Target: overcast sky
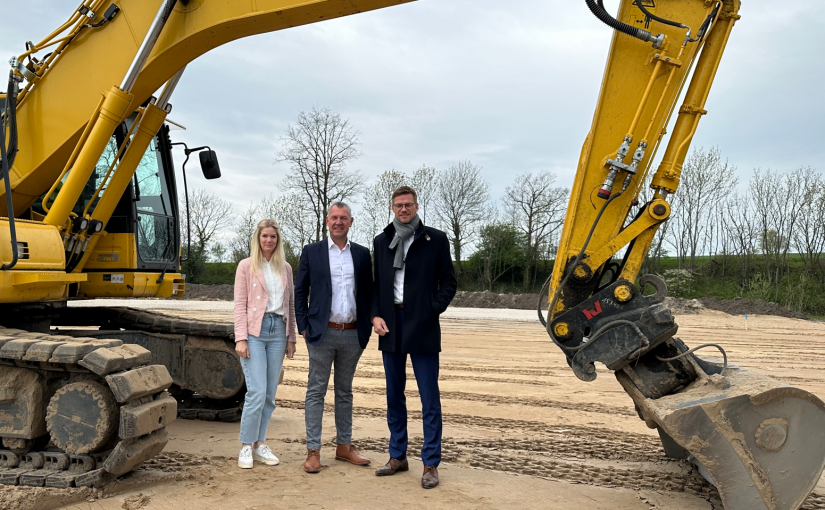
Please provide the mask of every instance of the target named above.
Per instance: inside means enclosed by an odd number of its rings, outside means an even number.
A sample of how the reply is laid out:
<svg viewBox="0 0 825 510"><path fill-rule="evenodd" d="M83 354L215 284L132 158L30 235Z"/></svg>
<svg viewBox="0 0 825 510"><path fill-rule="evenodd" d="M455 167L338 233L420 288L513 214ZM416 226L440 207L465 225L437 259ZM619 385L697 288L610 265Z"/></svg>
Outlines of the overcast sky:
<svg viewBox="0 0 825 510"><path fill-rule="evenodd" d="M212 51L189 65L172 100L175 109L169 118L186 126L188 131L173 131L174 139L196 145L208 144L218 152L224 178L206 183L197 173L189 182L217 193L242 207L278 190L288 165L274 163L281 136L300 111L317 106L335 109L361 133L363 156L351 166L371 178L388 169L410 172L424 164L440 170L463 158L479 165L497 201L517 173L549 169L556 173L560 184L570 187L582 143L592 118L612 32L591 15L583 0L421 0L400 6L240 40ZM825 3L821 0L773 1L745 0L707 105L710 114L703 118L693 147L717 145L746 181L754 167L790 170L803 165L825 170L825 101L822 96L825 62L819 48L825 29ZM19 55L25 40L38 40L65 20L77 2L62 0L28 0L15 8L15 15L0 18L0 56ZM619 0L607 0L607 7L614 13ZM179 166L183 154L175 154Z"/></svg>

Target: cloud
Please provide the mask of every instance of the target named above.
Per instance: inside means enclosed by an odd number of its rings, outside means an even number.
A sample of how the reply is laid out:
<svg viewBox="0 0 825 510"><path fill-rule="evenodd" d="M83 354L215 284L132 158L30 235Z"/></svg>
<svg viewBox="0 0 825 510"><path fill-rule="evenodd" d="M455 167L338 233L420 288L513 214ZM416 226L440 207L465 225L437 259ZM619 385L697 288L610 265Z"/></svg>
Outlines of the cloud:
<svg viewBox="0 0 825 510"><path fill-rule="evenodd" d="M342 114L361 134L363 157L352 166L371 178L390 168L410 172L424 163L440 170L463 158L482 166L497 199L517 173L550 169L557 172L559 185L570 186L596 103L612 32L590 15L583 1L520 0L512 3L489 0L422 0L404 5L236 41L215 50L190 64L172 101L175 107L170 117L189 129L172 133L175 138L191 144L209 145L218 153L225 175L220 181L206 182L190 169L190 185L216 191L242 207L276 191L288 167L274 162L280 137L301 111L325 105ZM755 166L791 169L803 165L817 166L823 157L825 103L820 96L825 70L818 51L818 36L825 31L825 7L821 1L808 0L779 5L762 0L750 0L742 5L742 20L736 25L693 145L716 146L739 168L744 182ZM70 14L64 1L42 0L25 3L15 18L0 19L0 52L19 54L22 43L47 33ZM606 2L615 11L617 0Z"/></svg>

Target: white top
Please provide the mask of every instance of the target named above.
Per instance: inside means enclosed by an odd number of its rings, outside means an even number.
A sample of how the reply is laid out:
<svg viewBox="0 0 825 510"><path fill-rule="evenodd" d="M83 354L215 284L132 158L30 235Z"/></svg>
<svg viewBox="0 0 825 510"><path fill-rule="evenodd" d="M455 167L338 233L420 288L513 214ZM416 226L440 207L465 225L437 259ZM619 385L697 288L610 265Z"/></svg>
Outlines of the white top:
<svg viewBox="0 0 825 510"><path fill-rule="evenodd" d="M348 239L345 246L342 250L328 237L328 245L332 295L330 315L330 321L337 323L351 323L356 321L355 279L353 258L352 257L350 241Z"/></svg>
<svg viewBox="0 0 825 510"><path fill-rule="evenodd" d="M268 297L266 308L266 313L275 313L280 315L284 315L283 300L283 288L280 274L272 269L272 265L264 260L262 270L265 280Z"/></svg>
<svg viewBox="0 0 825 510"><path fill-rule="evenodd" d="M403 304L405 271L406 269L406 262L400 270L396 269L395 271L394 288L394 304ZM415 238L415 235L411 235L409 239L403 242L404 256L404 260L406 260L407 254L411 245Z"/></svg>

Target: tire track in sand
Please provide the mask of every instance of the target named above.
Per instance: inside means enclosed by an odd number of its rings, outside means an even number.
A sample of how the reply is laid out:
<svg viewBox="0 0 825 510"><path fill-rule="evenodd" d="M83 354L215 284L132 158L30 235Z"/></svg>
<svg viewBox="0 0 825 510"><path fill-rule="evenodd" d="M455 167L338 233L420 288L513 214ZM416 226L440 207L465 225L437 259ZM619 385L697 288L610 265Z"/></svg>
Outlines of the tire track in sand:
<svg viewBox="0 0 825 510"><path fill-rule="evenodd" d="M541 398L503 396L454 391L440 391L442 399L481 402L492 405L512 405L534 407L552 408L565 410L589 412L612 415L637 416L634 410L620 407L594 403L566 402ZM355 393L375 395L385 395L385 390L381 388L359 388ZM306 387L303 382L286 379L280 384L293 387ZM404 393L409 398L418 398L418 392L414 390L409 390ZM330 384L327 390L331 391L335 388Z"/></svg>

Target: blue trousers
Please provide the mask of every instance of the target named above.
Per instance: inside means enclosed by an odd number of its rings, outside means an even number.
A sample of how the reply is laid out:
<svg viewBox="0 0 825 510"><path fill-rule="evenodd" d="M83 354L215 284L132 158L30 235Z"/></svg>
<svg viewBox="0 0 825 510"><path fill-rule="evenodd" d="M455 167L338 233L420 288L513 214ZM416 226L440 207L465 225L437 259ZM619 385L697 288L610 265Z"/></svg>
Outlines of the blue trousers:
<svg viewBox="0 0 825 510"><path fill-rule="evenodd" d="M278 382L286 351L287 341L285 321L282 316L266 313L263 318L259 337L248 335L249 358L239 358L244 373L247 389L241 420L240 441L245 444L251 444L257 441L265 441L266 433L275 405L275 400Z"/></svg>
<svg viewBox="0 0 825 510"><path fill-rule="evenodd" d="M412 364L422 404L422 411L424 442L421 453L422 460L425 466L438 466L441 460L442 414L438 382L439 366L439 353L428 353L426 354L409 354ZM407 423L407 411L405 394L407 354L396 352L382 352L386 379L387 411L387 419L390 432L389 452L391 457L398 459L405 458L408 444ZM396 320L396 335L402 335L403 321L403 310L397 307Z"/></svg>

